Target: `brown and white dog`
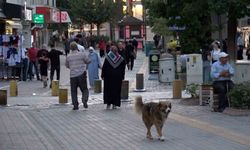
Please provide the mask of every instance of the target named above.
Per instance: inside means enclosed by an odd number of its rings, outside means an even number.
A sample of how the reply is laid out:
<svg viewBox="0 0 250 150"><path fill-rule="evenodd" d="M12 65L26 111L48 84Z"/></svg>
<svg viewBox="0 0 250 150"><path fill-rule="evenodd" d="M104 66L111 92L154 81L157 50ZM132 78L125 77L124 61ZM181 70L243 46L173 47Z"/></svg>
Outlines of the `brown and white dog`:
<svg viewBox="0 0 250 150"><path fill-rule="evenodd" d="M162 130L164 123L168 116L171 111L171 103L166 101L161 101L158 103L153 102L147 103L144 104L141 96L137 96L136 98L135 96L135 110L137 113L142 115L142 119L147 129L147 133L146 137L150 139L153 139L151 133L151 128L154 124L155 125L157 132L159 136L159 140L164 141L165 139L163 135L162 134Z"/></svg>

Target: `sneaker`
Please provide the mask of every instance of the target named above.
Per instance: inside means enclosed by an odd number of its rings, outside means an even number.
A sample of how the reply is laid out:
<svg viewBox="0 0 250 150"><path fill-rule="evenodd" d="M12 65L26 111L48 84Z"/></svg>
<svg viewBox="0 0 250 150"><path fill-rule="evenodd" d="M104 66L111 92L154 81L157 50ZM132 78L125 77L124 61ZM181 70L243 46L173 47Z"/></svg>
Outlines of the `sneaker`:
<svg viewBox="0 0 250 150"><path fill-rule="evenodd" d="M106 109L109 110L111 106L110 104L107 104Z"/></svg>
<svg viewBox="0 0 250 150"><path fill-rule="evenodd" d="M86 101L84 104L83 102L83 106L84 108L88 108L88 105Z"/></svg>

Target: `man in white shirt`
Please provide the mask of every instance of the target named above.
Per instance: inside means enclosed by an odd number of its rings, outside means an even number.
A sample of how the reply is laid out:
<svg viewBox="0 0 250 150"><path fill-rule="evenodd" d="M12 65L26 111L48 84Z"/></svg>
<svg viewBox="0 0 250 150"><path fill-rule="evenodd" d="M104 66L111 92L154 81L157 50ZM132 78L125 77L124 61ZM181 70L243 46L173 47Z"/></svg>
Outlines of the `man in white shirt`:
<svg viewBox="0 0 250 150"><path fill-rule="evenodd" d="M213 84L214 92L218 94L219 103L218 110L219 112L223 112L226 107L229 106L228 99L226 95L229 90L233 88L234 84L231 79L231 78L234 74L234 70L230 64L228 62L228 54L224 52L221 52L219 55L219 60L212 64L211 71L211 76L213 80Z"/></svg>
<svg viewBox="0 0 250 150"><path fill-rule="evenodd" d="M80 52L84 52L85 50L84 46L83 46L79 44L79 40L80 39L76 38L73 40L77 43L77 47Z"/></svg>

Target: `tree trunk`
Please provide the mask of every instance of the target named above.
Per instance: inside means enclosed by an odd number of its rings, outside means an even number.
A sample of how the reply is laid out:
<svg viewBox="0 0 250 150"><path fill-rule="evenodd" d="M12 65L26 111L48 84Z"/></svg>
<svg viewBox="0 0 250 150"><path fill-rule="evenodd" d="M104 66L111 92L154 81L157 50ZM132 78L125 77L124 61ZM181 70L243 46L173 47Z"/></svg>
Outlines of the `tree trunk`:
<svg viewBox="0 0 250 150"><path fill-rule="evenodd" d="M97 28L97 35L99 38L100 34L100 24L96 24Z"/></svg>
<svg viewBox="0 0 250 150"><path fill-rule="evenodd" d="M235 61L237 57L237 56L236 53L237 55L236 40L237 24L237 19L235 18L228 18L228 50L230 61L231 63L235 63ZM229 15L230 17L230 14Z"/></svg>
<svg viewBox="0 0 250 150"><path fill-rule="evenodd" d="M222 25L221 18L221 14L217 14L217 18L219 29L219 40L221 43L223 39L222 38Z"/></svg>

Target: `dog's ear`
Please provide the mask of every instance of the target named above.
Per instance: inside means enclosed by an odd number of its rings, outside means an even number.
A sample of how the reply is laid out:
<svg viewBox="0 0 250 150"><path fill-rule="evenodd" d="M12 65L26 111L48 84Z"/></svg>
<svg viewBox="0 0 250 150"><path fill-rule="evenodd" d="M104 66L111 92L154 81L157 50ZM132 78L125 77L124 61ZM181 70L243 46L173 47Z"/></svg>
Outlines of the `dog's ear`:
<svg viewBox="0 0 250 150"><path fill-rule="evenodd" d="M172 107L171 103L169 103L169 107L171 110Z"/></svg>

